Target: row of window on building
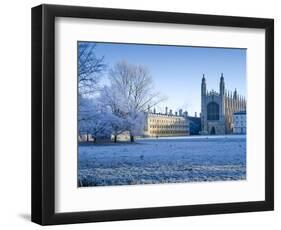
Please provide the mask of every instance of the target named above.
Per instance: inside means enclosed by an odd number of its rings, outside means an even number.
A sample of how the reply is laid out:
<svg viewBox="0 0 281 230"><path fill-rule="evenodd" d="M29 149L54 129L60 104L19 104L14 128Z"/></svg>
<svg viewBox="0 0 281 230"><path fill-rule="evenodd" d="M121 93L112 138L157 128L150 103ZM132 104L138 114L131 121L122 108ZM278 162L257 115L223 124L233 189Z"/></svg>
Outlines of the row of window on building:
<svg viewBox="0 0 281 230"><path fill-rule="evenodd" d="M233 133L236 134L246 134L246 111L241 111L239 112L235 112L233 115Z"/></svg>
<svg viewBox="0 0 281 230"><path fill-rule="evenodd" d="M150 133L155 135L168 134L173 134L171 135L177 134L182 135L186 135L188 134L186 130L179 130L175 131L175 130L170 131L164 130L153 130L151 131L150 132Z"/></svg>
<svg viewBox="0 0 281 230"><path fill-rule="evenodd" d="M175 118L171 119L167 120L169 119L165 120L166 119L150 119L149 122L160 123L167 123L165 124L174 123L185 123L185 120L181 120L180 118Z"/></svg>
<svg viewBox="0 0 281 230"><path fill-rule="evenodd" d="M187 129L188 127L188 125L150 125L150 128L154 128L159 129L157 128L162 129Z"/></svg>
<svg viewBox="0 0 281 230"><path fill-rule="evenodd" d="M246 127L234 127L233 129L233 133L236 134L246 134Z"/></svg>

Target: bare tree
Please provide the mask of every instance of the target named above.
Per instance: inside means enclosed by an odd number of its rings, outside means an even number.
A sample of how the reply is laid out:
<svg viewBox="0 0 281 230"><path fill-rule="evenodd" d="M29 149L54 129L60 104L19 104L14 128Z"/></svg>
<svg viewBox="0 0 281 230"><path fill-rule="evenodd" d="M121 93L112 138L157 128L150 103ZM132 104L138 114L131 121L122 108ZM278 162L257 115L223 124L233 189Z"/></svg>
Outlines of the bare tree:
<svg viewBox="0 0 281 230"><path fill-rule="evenodd" d="M109 77L111 85L111 92L115 93L114 97L111 93L111 100L112 98L111 106L114 107L115 112L117 111L123 115L125 114L128 122L128 130L130 133L132 143L134 140L134 136L140 134L140 132L143 128L144 123L143 120L144 118L143 113L151 107L156 105L166 99L161 94L154 89L152 77L149 73L148 69L143 66L137 65L133 65L123 61L116 64L110 71Z"/></svg>
<svg viewBox="0 0 281 230"><path fill-rule="evenodd" d="M99 89L99 85L100 77L103 72L106 68L104 61L104 57L97 57L95 54L96 43L80 42L78 44L78 106L78 128L80 135L84 134L87 135L87 140L92 127L90 127L93 123L93 114L97 114L95 113L95 109L90 102L89 98L96 94Z"/></svg>
<svg viewBox="0 0 281 230"><path fill-rule="evenodd" d="M126 101L127 109L129 111L145 111L149 108L155 106L161 102L166 99L160 93L156 91L153 85L153 81L152 77L149 73L148 69L146 67L139 65L133 65L123 61L116 64L110 71L110 78L111 86L115 88L119 92L121 93L124 98L122 101Z"/></svg>
<svg viewBox="0 0 281 230"><path fill-rule="evenodd" d="M104 62L104 57L96 57L94 50L96 46L96 43L82 42L78 44L78 84L79 94L83 96L88 96L93 94L97 91L101 73L105 70L106 66Z"/></svg>

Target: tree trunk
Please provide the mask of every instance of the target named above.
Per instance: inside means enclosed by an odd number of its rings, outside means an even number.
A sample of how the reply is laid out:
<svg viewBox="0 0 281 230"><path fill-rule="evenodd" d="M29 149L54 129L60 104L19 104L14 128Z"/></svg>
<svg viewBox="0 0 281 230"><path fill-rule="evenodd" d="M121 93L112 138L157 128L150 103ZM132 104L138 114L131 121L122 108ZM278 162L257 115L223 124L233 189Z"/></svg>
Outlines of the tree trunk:
<svg viewBox="0 0 281 230"><path fill-rule="evenodd" d="M117 135L114 135L114 142L117 143Z"/></svg>
<svg viewBox="0 0 281 230"><path fill-rule="evenodd" d="M130 137L130 141L133 142L134 142L134 136L132 134Z"/></svg>

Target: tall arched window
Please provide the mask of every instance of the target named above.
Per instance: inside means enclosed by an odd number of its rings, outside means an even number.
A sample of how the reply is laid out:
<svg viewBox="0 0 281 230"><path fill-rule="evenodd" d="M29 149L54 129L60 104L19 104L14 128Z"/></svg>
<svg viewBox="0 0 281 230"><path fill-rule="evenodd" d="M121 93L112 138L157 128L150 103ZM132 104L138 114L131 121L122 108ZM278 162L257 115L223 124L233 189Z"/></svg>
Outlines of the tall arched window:
<svg viewBox="0 0 281 230"><path fill-rule="evenodd" d="M214 102L210 102L207 106L207 120L219 120L219 106L218 104Z"/></svg>

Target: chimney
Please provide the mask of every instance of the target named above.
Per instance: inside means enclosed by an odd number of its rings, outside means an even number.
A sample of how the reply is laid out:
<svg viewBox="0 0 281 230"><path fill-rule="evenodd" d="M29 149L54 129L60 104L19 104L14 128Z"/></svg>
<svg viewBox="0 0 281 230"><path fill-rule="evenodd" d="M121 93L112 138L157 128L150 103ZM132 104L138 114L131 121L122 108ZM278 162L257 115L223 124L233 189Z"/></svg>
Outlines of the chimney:
<svg viewBox="0 0 281 230"><path fill-rule="evenodd" d="M182 110L181 108L179 111L179 116L182 116L183 115Z"/></svg>

